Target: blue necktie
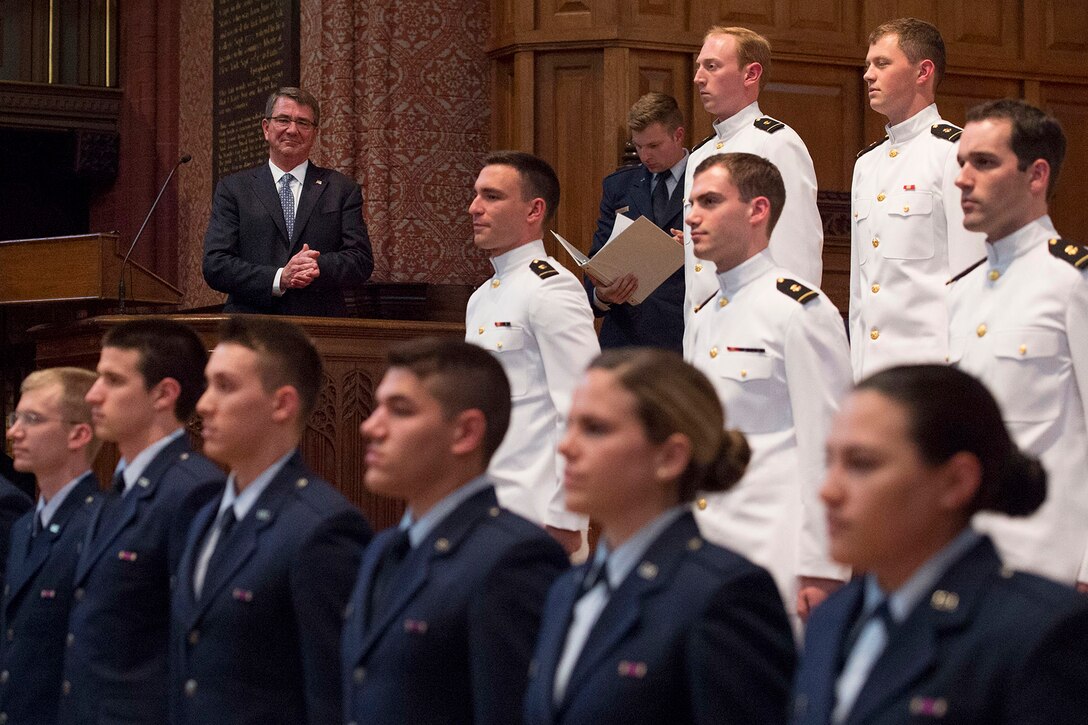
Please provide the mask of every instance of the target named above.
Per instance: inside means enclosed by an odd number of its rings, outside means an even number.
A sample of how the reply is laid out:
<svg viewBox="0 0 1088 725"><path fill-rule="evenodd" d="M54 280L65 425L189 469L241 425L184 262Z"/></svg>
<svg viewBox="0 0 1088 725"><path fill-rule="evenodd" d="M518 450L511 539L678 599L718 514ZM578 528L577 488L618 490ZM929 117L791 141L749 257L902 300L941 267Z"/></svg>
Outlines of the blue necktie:
<svg viewBox="0 0 1088 725"><path fill-rule="evenodd" d="M669 195L666 180L669 176L669 172L663 172L656 175L656 182L651 197L654 221L658 226L662 226L668 221L667 216L667 211L669 199Z"/></svg>
<svg viewBox="0 0 1088 725"><path fill-rule="evenodd" d="M291 183L294 177L289 172L281 178L280 195L281 204L283 211L287 233L289 241L293 238L293 230L295 218L295 209L294 198L291 189Z"/></svg>

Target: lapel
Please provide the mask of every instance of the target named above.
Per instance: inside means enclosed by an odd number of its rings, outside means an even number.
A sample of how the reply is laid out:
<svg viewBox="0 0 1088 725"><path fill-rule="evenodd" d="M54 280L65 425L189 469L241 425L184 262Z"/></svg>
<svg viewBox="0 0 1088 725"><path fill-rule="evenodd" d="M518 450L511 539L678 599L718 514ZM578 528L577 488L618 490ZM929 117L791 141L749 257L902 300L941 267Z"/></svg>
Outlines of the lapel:
<svg viewBox="0 0 1088 725"><path fill-rule="evenodd" d="M851 723L868 722L873 714L890 701L905 692L938 661L938 643L941 637L968 624L973 613L985 595L986 583L1002 565L990 540L983 538L943 574L931 592L893 633L884 652L876 662L847 719ZM948 592L955 596L955 604L950 606ZM946 592L940 598L931 595L938 591Z"/></svg>
<svg viewBox="0 0 1088 725"><path fill-rule="evenodd" d="M99 507L89 527L84 552L77 565L75 581L79 585L97 561L136 517L144 502L153 496L166 472L175 464L179 456L190 450L188 435L184 433L163 449L148 465L134 486L118 500L116 494L110 494Z"/></svg>
<svg viewBox="0 0 1088 725"><path fill-rule="evenodd" d="M280 241L286 248L290 249L290 241L287 236L286 225L278 191L267 161L251 171L250 183L254 196L258 199L274 222L280 233ZM296 232L298 228L298 220L296 215Z"/></svg>
<svg viewBox="0 0 1088 725"><path fill-rule="evenodd" d="M311 160L303 184L294 224L294 235L290 246L293 253L303 230L318 201L327 187L326 178L329 170L317 166Z"/></svg>
<svg viewBox="0 0 1088 725"><path fill-rule="evenodd" d="M225 588L238 572L257 552L264 532L275 523L277 516L292 497L296 481L300 478L312 476L302 464L300 455L296 452L288 461L257 499L245 518L236 524L228 537L216 545L228 547L214 567L210 566L206 572L202 593L191 612L190 620L185 624L191 629L208 609L221 590ZM188 589L192 593L192 580L191 576L186 584ZM202 539L195 546L201 546Z"/></svg>
<svg viewBox="0 0 1088 725"><path fill-rule="evenodd" d="M536 677L540 682L548 711L554 713L554 688L556 672L573 616L573 609L581 593L581 584L592 563L592 552L588 561L580 566L572 575L563 577L555 583L554 610L561 620L543 623L536 656Z"/></svg>
<svg viewBox="0 0 1088 725"><path fill-rule="evenodd" d="M845 638L859 614L864 598L863 579L859 578L849 583L820 609L819 626L810 627L805 645L805 671L810 679L804 686L804 700L798 702L796 709L804 713L803 722L826 723L830 721L835 702L835 685L841 670L841 652Z"/></svg>
<svg viewBox="0 0 1088 725"><path fill-rule="evenodd" d="M221 494L205 505L194 517L186 538L186 544L178 568L178 575L176 583L176 601L180 602L179 609L179 618L187 622L197 603L193 589L194 572L196 563L200 555L202 546L212 522L217 515L222 498Z"/></svg>
<svg viewBox="0 0 1088 725"><path fill-rule="evenodd" d="M85 503L86 497L94 494L98 489L98 481L93 473L83 476L70 492L54 514L48 527L38 534L37 538L31 541L31 533L36 509L31 509L31 513L17 527L13 527L11 545L13 555L12 560L15 564L7 573L7 581L9 588L9 604L15 601L24 587L31 581L48 559L55 541L63 535L66 525L71 518Z"/></svg>
<svg viewBox="0 0 1088 725"><path fill-rule="evenodd" d="M611 596L593 627L573 668L563 701L564 706L571 701L575 693L590 680L588 675L616 648L640 621L644 600L669 583L682 561L688 541L695 537L702 538L691 512L685 512L661 533L642 556L639 562Z"/></svg>
<svg viewBox="0 0 1088 725"><path fill-rule="evenodd" d="M365 632L356 662L363 660L367 657L376 644L428 581L432 566L440 566L443 561L456 556L459 546L469 533L487 516L489 510L498 506L494 488L489 486L466 500L437 525L421 543L411 551L389 584L388 604L383 612L377 612L371 626ZM367 569L363 574L370 577L367 581L372 581L374 570L374 557L381 557L377 550L367 563ZM387 532L380 550L383 554L392 534ZM368 603L364 602L362 614L364 624ZM364 598L369 600L369 585L362 594Z"/></svg>

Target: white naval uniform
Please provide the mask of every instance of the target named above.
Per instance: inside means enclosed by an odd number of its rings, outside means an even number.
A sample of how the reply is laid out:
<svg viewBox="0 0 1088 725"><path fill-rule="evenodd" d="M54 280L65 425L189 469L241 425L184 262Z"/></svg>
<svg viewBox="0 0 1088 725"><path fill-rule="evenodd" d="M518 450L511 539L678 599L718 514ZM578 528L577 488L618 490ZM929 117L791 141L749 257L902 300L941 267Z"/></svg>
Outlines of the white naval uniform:
<svg viewBox="0 0 1088 725"><path fill-rule="evenodd" d="M692 151L685 171L684 188L685 205L690 201L695 170L702 161L713 155L738 152L751 153L766 158L776 165L783 179L786 195L783 211L771 235L770 248L777 263L786 265L802 278L819 284L822 276L823 227L817 204L817 181L811 157L802 140L792 128L772 119L757 125L764 117L757 103L753 102L732 117L714 123L715 135ZM685 263L684 350L688 350L691 340L692 311L718 289L714 263L695 258L685 207L684 240Z"/></svg>
<svg viewBox="0 0 1088 725"><path fill-rule="evenodd" d="M986 246L986 260L951 286L951 361L961 369L980 378L999 401L1007 427L1020 448L1040 458L1048 474L1048 496L1042 507L1030 518L1012 518L990 513L977 515L976 526L992 536L1004 561L1013 568L1023 569L1070 584L1088 581L1088 431L1088 248L1048 240L1060 238L1046 215L1004 238ZM1062 256L1081 263L1080 269L1050 253L1052 245Z"/></svg>
<svg viewBox="0 0 1088 725"><path fill-rule="evenodd" d="M721 291L694 315L693 353L685 357L710 378L726 411L726 426L744 432L753 453L746 474L732 490L707 496L697 502L695 514L701 529L708 540L738 551L769 570L777 582L788 612L795 612L798 576L846 579L849 570L830 561L824 508L818 494L825 472L825 443L832 420L850 384L848 348L842 317L827 297L788 271L776 265L767 249L718 277ZM779 279L792 279L813 292L802 302L778 290Z"/></svg>
<svg viewBox="0 0 1088 725"><path fill-rule="evenodd" d="M855 165L852 184L852 215L849 320L853 376L857 381L891 365L919 363L943 363L948 353L947 280L984 255L984 235L964 230L960 191L954 184L959 171L957 151L959 129L943 122L935 105L930 105L903 123L886 127L888 138L860 154ZM933 134L943 123L948 130L940 136Z"/></svg>
<svg viewBox="0 0 1088 725"><path fill-rule="evenodd" d="M568 530L586 529L586 517L566 511L561 483L562 459L557 450L574 391L588 366L600 350L585 290L575 276L547 253L539 239L491 259L496 273L470 296L466 312L466 341L490 350L501 363L510 383L513 407L508 433L490 463L489 472L496 480L496 492L501 505L537 523ZM533 270L533 264L546 263L555 273L545 272L543 277Z"/></svg>

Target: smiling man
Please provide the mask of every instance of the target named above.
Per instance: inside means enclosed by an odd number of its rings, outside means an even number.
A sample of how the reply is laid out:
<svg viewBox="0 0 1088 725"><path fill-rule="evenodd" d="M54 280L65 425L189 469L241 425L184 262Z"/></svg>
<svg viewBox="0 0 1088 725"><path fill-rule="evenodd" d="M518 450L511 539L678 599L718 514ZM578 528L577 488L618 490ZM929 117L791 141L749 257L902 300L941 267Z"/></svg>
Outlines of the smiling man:
<svg viewBox="0 0 1088 725"><path fill-rule="evenodd" d="M223 178L217 186L204 243L203 275L211 288L228 294L225 312L326 316L345 316L347 312L343 291L360 287L373 271L372 251L363 216L360 186L344 175L308 161L319 130L320 110L317 100L303 89L284 87L270 94L260 126L270 151L268 163Z"/></svg>
<svg viewBox="0 0 1088 725"><path fill-rule="evenodd" d="M513 409L510 433L492 458L490 467L501 505L548 528L569 553L578 549L588 520L565 509L561 485L562 463L557 448L573 391L599 347L585 290L575 276L547 253L542 240L544 225L554 216L560 194L558 178L549 163L521 151L501 151L488 156L475 184L475 195L469 207L476 247L488 253L496 273L472 294L466 309L466 341L484 347L498 358L509 380Z"/></svg>
<svg viewBox="0 0 1088 725"><path fill-rule="evenodd" d="M191 449L185 426L204 387L202 374L207 350L195 331L179 322L163 319L141 319L112 327L103 338L95 382L86 395L97 437L116 444L122 457L112 483L112 492L92 514L75 572L73 602L69 621L59 722L68 723L118 722L157 725L167 722L167 650L170 588L192 516L222 486L223 474L211 462Z"/></svg>
<svg viewBox="0 0 1088 725"><path fill-rule="evenodd" d="M961 129L942 120L933 99L945 71L945 45L935 26L915 18L901 18L881 25L870 34L864 76L871 108L887 118L886 136L859 153L853 174L849 321L853 375L856 381L891 365L945 361L948 351L948 317L946 280L982 255L982 236L964 229L955 185L957 141Z"/></svg>
<svg viewBox="0 0 1088 725"><path fill-rule="evenodd" d="M688 218L696 257L716 264L719 290L694 316L693 346L686 358L710 378L727 413L727 424L744 432L753 453L744 477L729 491L697 500L696 518L706 538L741 553L768 569L776 579L788 612L803 617L846 578L847 572L829 559L824 510L817 493L824 474L824 442L840 400L849 386L848 347L841 319L834 305L808 281L776 263L768 250L769 238L784 209L785 185L775 165L753 154L728 154L709 157L696 168Z"/></svg>
<svg viewBox="0 0 1088 725"><path fill-rule="evenodd" d="M323 375L320 356L301 329L283 321L239 316L225 321L206 369L207 389L196 406L203 421L204 452L231 470L224 491L195 517L178 570L172 603L170 721L176 725L251 723L294 725L323 725L340 721L338 651L343 611L370 529L362 515L342 495L306 467L297 451L302 433L315 407Z"/></svg>
<svg viewBox="0 0 1088 725"><path fill-rule="evenodd" d="M494 480L487 475L488 462L502 442L512 415L510 390L502 366L487 352L463 342L430 338L403 343L389 352L389 368L376 391L376 407L359 429L366 444L365 486L373 493L405 501L407 511L400 525L379 535L366 552L345 621L342 649L346 722L374 725L506 724L518 721L546 589L567 564L562 549L541 528L499 507Z"/></svg>
<svg viewBox="0 0 1088 725"><path fill-rule="evenodd" d="M1067 141L1058 120L1020 100L1000 100L970 110L957 155L962 167L956 182L961 191L965 226L986 236L985 257L953 283L951 297L951 361L984 382L997 398L1011 434L1022 449L1040 458L1048 474L1048 498L1033 516L1018 519L994 514L981 515L976 524L993 537L1004 561L1010 566L1053 578L1088 592L1088 488L1085 484L1088 452L1088 247L1061 239L1048 215L1048 201L1057 183Z"/></svg>
<svg viewBox="0 0 1088 725"><path fill-rule="evenodd" d="M785 207L770 239L771 253L777 263L795 271L814 284L820 285L822 273L823 228L817 204L817 185L814 167L807 148L794 130L784 123L763 114L758 102L760 92L767 82L772 47L766 38L746 28L714 26L708 30L698 56L694 84L704 108L713 118L714 134L692 149L685 175L685 199L691 199L694 169L710 155L734 152L752 153L770 160L779 170L786 188ZM714 266L694 255L689 225L684 224L685 262L684 351L689 352L693 310L716 292L718 286Z"/></svg>

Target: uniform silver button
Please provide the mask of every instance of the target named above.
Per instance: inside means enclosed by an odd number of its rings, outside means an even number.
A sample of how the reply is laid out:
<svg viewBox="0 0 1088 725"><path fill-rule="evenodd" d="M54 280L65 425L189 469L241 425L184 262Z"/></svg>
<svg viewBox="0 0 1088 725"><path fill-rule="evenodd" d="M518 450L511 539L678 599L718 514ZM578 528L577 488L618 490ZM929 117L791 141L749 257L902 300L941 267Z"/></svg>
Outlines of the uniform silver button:
<svg viewBox="0 0 1088 725"><path fill-rule="evenodd" d="M186 696L190 697L194 696L197 690L197 681L194 679L190 679L185 682L184 687L184 691Z"/></svg>
<svg viewBox="0 0 1088 725"><path fill-rule="evenodd" d="M364 681L366 676L366 672L365 668L360 666L355 668L353 672L353 679L356 684L360 684Z"/></svg>
<svg viewBox="0 0 1088 725"><path fill-rule="evenodd" d="M75 643L75 637L73 633L68 633L66 639L66 646L70 647Z"/></svg>

